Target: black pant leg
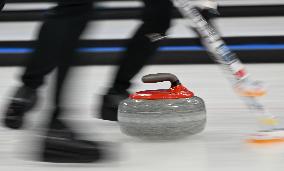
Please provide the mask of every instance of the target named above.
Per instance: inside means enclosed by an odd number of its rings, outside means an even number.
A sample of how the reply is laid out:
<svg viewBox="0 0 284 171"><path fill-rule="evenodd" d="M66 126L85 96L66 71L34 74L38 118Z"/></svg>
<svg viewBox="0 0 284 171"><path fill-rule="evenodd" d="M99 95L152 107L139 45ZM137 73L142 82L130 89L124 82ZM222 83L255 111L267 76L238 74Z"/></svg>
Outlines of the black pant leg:
<svg viewBox="0 0 284 171"><path fill-rule="evenodd" d="M170 22L172 15L172 11L173 5L170 0L143 0L145 5L142 19L143 23L136 32L132 39L128 43L126 52L122 56L122 58L119 63L119 67L115 77L113 85L113 89L118 90L124 91L129 88L131 84L130 81L142 68L146 64L156 51L158 47L159 43L158 39L165 34L170 26Z"/></svg>
<svg viewBox="0 0 284 171"><path fill-rule="evenodd" d="M60 65L69 65L70 61L73 57L74 50L77 46L79 37L83 29L84 29L89 18L89 14L92 8L91 0L82 0L80 4L79 1L74 2L74 3L66 1L61 1L58 6L51 10L50 11L40 30L37 41L35 46L35 50L32 54L29 60L22 78L23 83L27 86L33 88L37 88L42 85L44 80L45 76L49 73L56 67Z"/></svg>
<svg viewBox="0 0 284 171"><path fill-rule="evenodd" d="M92 9L92 3L91 1L83 3L83 0L79 4L77 0L74 4L73 3L66 1L59 3L58 6L51 10L49 15L47 19L44 23L40 30L39 39L38 37L37 45L29 63L26 68L26 70L22 78L25 85L34 88L36 88L42 85L44 77L55 68L57 67L57 74L53 100L54 106L60 110L61 96L64 86L64 82L66 78L71 65L74 59L76 53L75 51L78 46L80 36L85 27L89 20ZM60 112L54 112L51 117L51 121L53 121L59 117Z"/></svg>

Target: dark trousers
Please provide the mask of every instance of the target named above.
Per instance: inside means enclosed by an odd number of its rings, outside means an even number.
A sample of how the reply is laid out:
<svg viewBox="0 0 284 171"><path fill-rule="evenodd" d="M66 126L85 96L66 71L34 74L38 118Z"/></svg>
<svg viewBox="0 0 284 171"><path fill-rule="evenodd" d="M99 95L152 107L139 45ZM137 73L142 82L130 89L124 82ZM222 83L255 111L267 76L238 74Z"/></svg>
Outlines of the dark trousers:
<svg viewBox="0 0 284 171"><path fill-rule="evenodd" d="M57 68L57 76L55 93L54 98L54 106L58 109L60 105L61 95L63 84L69 69L74 59L76 46L78 46L79 38L89 20L90 15L89 15L92 10L91 0L70 0L62 1L63 2L59 2L58 6L51 10L50 11L40 30L35 50L32 54L22 78L24 85L36 89L44 83L44 79L46 75L56 68ZM120 90L126 90L130 85L130 81L141 69L149 60L158 47L158 41L151 39L157 34L164 35L170 25L172 6L171 0L144 0L145 6L142 19L143 23L128 44L127 49L119 64L120 66L115 78L113 88ZM60 112L56 112L52 119L58 118Z"/></svg>
<svg viewBox="0 0 284 171"><path fill-rule="evenodd" d="M78 46L79 38L81 34L86 26L90 18L90 13L92 10L92 0L58 0L58 5L54 8L49 11L43 24L40 29L34 52L31 55L31 57L27 64L26 68L22 77L23 85L36 89L44 83L45 76L56 68L57 70L56 86L54 94L54 105L57 110L60 107L61 93L63 86L64 81L76 54L75 50ZM57 118L60 112L55 112L53 119Z"/></svg>
<svg viewBox="0 0 284 171"><path fill-rule="evenodd" d="M147 64L156 51L159 46L159 42L154 39L159 39L159 35L161 36L165 35L166 32L170 26L170 22L172 17L172 11L173 5L170 0L143 0L145 5L142 18L143 23L138 29L133 37L128 43L126 52L122 56L122 58L119 63L119 67L114 79L113 85L111 90L118 91L122 92L129 88L131 84L131 79L141 70L143 66Z"/></svg>
<svg viewBox="0 0 284 171"><path fill-rule="evenodd" d="M78 41L80 36L86 25L89 19L89 15L92 9L92 5L90 1L78 0L82 3L74 2L67 2L68 0L66 2L62 2L58 4L58 6L50 10L39 32L38 38L35 46L35 51L32 53L31 58L28 62L26 69L22 78L25 85L33 88L37 88L43 84L44 78L47 74L51 72L55 67L65 68L69 66L74 58L75 53L75 49L78 45Z"/></svg>
<svg viewBox="0 0 284 171"><path fill-rule="evenodd" d="M43 25L40 30L35 50L31 57L31 58L22 77L22 80L25 85L33 88L37 88L43 84L45 76L49 73L56 67L58 67L58 77L55 102L57 104L65 77L71 63L74 58L74 54L75 49L78 45L78 40L81 33L85 27L89 19L89 14L92 9L90 3L91 0L70 0L62 1L57 7L51 10ZM123 54L113 85L114 88L120 90L126 90L130 85L130 81L141 69L149 60L151 56L155 53L158 46L158 41L153 41L150 37L156 34L164 35L167 30L170 26L173 5L170 0L143 0L145 6L142 18L143 23L130 41L127 46L127 51Z"/></svg>
<svg viewBox="0 0 284 171"><path fill-rule="evenodd" d="M55 100L56 106L59 102L59 95L61 91L63 83L68 71L70 66L74 59L75 54L75 49L77 48L80 36L90 18L90 13L92 10L92 0L61 0L58 4L58 6L50 10L43 24L40 29L37 42L36 43L35 51L32 53L31 58L28 62L24 73L22 77L23 84L27 86L35 89L42 85L44 81L45 76L57 67L57 82Z"/></svg>
<svg viewBox="0 0 284 171"><path fill-rule="evenodd" d="M145 7L143 13L142 19L143 23L138 29L133 37L128 43L127 47L127 51L123 54L119 66L118 70L116 73L112 87L109 93L123 92L128 89L131 85L131 80L150 60L157 50L159 46L160 41L155 41L152 36L157 33L163 35L165 35L170 26L172 16L173 6L171 0L143 0ZM206 19L210 19L214 17L214 15L212 15L206 10L201 12ZM199 41L194 42L199 45L202 43L198 40Z"/></svg>

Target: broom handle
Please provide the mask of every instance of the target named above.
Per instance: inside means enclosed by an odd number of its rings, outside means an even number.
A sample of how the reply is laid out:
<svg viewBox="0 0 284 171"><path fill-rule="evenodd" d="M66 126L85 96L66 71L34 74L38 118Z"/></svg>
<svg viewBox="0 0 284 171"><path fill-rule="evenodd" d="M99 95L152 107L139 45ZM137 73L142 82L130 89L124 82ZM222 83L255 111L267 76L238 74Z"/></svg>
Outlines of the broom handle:
<svg viewBox="0 0 284 171"><path fill-rule="evenodd" d="M205 19L197 8L191 5L191 2L187 0L173 0L176 6L184 17L185 19L189 20L191 28L193 28L197 32L201 39L202 44L206 48L209 53L211 57L215 62L219 63L225 72L225 74L231 82L233 86L240 81L245 79L249 79L249 75L246 71L244 66L240 60L238 59L237 55L230 50L225 43L222 38L213 26ZM270 113L266 109L263 104L260 103L256 98L252 97L241 97L246 106L251 110L261 116L261 124L273 128L277 123L277 119Z"/></svg>

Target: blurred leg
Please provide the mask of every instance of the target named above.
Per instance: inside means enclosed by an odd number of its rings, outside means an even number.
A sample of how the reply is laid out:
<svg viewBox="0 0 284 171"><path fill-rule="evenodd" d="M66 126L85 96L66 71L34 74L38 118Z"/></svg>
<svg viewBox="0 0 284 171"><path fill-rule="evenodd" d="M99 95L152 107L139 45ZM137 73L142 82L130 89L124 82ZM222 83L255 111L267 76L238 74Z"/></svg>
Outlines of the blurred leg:
<svg viewBox="0 0 284 171"><path fill-rule="evenodd" d="M170 22L172 14L172 8L173 6L170 0L143 0L145 7L143 13L143 23L140 27L136 32L132 39L128 43L126 52L122 56L122 58L119 64L119 68L116 74L113 85L113 89L124 91L129 88L131 84L130 82L133 77L141 70L143 66L147 64L147 63L157 50L159 43L160 38L165 35L166 32L170 26Z"/></svg>
<svg viewBox="0 0 284 171"><path fill-rule="evenodd" d="M143 23L129 42L127 46L127 50L122 56L113 84L108 93L103 98L103 104L101 108L101 115L102 119L114 121L118 120L117 119L117 108L120 101L128 97L127 89L131 86L131 80L147 63L157 50L159 44L159 40L161 40L170 26L170 22L172 14L172 8L173 6L170 0L143 0L145 7L143 13Z"/></svg>
<svg viewBox="0 0 284 171"><path fill-rule="evenodd" d="M89 20L90 13L92 9L92 3L85 3L73 5L72 3L71 5L64 3L61 7L60 4L57 10L59 10L58 14L60 14L59 18L63 17L62 20L58 19L57 22L58 26L58 31L61 32L62 37L58 37L58 40L53 41L58 41L62 48L58 54L59 56L57 74L54 96L54 100L53 98L55 108L60 108L60 104L62 99L61 95L64 89L64 83L69 71L70 67L74 60L75 56L75 50L78 46L80 36L86 25ZM58 118L61 112L55 112L53 116L52 115L52 120Z"/></svg>
<svg viewBox="0 0 284 171"><path fill-rule="evenodd" d="M59 118L62 112L61 106L62 97L62 93L64 89L64 83L73 60L74 60L75 50L78 45L79 38L89 19L89 13L92 8L92 3L79 3L78 1L71 1L76 3L67 3L68 1L59 4L59 5L55 10L55 15L51 24L50 27L57 31L56 37L54 37L52 41L56 41L57 46L53 47L58 51L52 52L57 57L56 64L58 68L57 72L55 92L53 101L55 108L52 113L52 117L45 137L43 143L42 160L48 162L71 163L79 163L94 162L102 159L102 151L100 143L79 139L73 131Z"/></svg>
<svg viewBox="0 0 284 171"><path fill-rule="evenodd" d="M78 1L70 2L61 0L58 6L51 10L46 20L42 26L39 33L38 39L36 45L35 50L31 56L25 71L22 77L23 82L25 86L35 89L42 85L45 76L53 70L56 66L63 65L69 65L71 59L72 61L74 51L78 44L78 39L82 31L85 27L88 20L89 13L92 8L92 6L89 1L88 3L83 0L80 4Z"/></svg>
<svg viewBox="0 0 284 171"><path fill-rule="evenodd" d="M60 74L55 91L55 95L54 105L58 106L63 83L68 70L71 63L74 58L75 50L78 45L79 36L87 24L89 18L89 14L92 9L92 4L91 0L71 1L65 1L61 0L57 7L51 10L40 30L37 43L36 44L35 50L32 54L22 78L24 86L18 89L9 105L5 117L4 122L7 127L17 129L21 128L22 126L25 113L29 111L35 104L37 100L36 89L43 84L44 77L56 67L60 67L59 71L65 71Z"/></svg>
<svg viewBox="0 0 284 171"><path fill-rule="evenodd" d="M92 0L61 0L56 8L54 8L42 27L40 33L36 48L23 76L23 81L25 84L24 89L30 89L34 91L43 83L44 76L46 75L56 67L58 68L53 102L55 107L52 116L51 122L48 122L47 129L45 129L45 133L42 137L42 143L39 156L41 161L59 163L85 163L99 161L104 157L102 148L100 143L96 142L79 139L73 131L61 120L59 118L61 111L60 104L61 100L61 96L66 78L74 57L76 47L78 46L79 38L89 19L89 15L92 9ZM26 102L26 99L21 99L20 102ZM13 110L10 110L14 115Z"/></svg>

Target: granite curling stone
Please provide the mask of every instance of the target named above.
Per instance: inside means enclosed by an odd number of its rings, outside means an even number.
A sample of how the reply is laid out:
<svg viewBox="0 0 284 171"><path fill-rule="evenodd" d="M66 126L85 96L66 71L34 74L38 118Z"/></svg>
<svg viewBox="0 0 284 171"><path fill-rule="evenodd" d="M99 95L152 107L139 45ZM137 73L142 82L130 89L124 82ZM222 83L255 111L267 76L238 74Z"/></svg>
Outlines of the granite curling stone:
<svg viewBox="0 0 284 171"><path fill-rule="evenodd" d="M118 118L121 131L127 135L140 138L153 139L168 139L183 138L187 136L199 133L204 130L206 123L206 108L203 99L194 95L195 94L183 86L175 75L167 73L160 73L156 74L145 75L141 80L145 83L154 83L167 81L171 81L171 88L159 90L148 90L135 93L129 96L130 97L120 103L118 111Z"/></svg>

